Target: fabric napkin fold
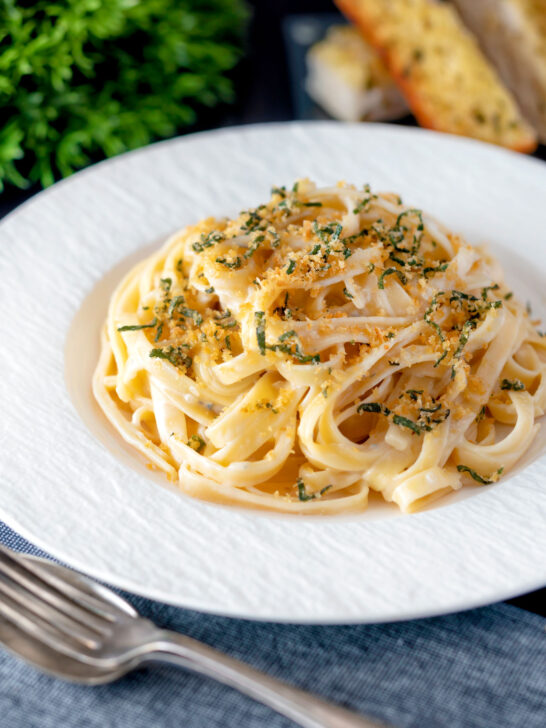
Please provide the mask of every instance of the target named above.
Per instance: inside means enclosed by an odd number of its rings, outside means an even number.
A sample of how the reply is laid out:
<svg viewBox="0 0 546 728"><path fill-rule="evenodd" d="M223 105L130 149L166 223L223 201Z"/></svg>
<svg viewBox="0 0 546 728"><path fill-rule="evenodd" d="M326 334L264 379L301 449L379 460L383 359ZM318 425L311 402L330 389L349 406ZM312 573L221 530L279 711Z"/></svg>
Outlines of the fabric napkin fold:
<svg viewBox="0 0 546 728"><path fill-rule="evenodd" d="M138 611L159 625L187 634L278 678L354 710L403 728L542 728L546 723L546 619L504 604L441 617L380 625L308 626L255 622L219 617L164 605L138 596L125 594ZM143 669L107 686L81 687L48 677L0 649L0 724L13 728L291 728L295 724L233 690L189 672L169 667ZM1 523L0 542L11 548L40 555L45 555Z"/></svg>

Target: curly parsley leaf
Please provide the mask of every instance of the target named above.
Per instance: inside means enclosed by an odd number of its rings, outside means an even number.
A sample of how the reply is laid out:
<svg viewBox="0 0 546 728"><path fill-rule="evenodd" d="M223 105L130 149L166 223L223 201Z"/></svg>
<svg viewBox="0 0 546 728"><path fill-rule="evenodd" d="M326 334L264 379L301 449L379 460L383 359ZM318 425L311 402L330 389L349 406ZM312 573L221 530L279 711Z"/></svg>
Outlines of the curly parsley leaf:
<svg viewBox="0 0 546 728"><path fill-rule="evenodd" d="M0 101L6 122L0 130L0 189L7 184L23 187L36 183L46 186L93 161L145 145L154 140L171 136L194 122L202 109L233 100L233 86L228 74L241 56L241 43L249 12L243 0L207 0L206 4L191 0L156 0L92 2L88 0L16 2L0 0Z"/></svg>

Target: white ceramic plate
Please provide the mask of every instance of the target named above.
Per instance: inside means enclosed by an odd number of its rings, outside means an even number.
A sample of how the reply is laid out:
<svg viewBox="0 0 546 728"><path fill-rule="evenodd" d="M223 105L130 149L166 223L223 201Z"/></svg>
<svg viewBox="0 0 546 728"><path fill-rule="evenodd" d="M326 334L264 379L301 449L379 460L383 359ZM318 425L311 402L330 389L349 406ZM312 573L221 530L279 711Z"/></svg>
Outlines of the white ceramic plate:
<svg viewBox="0 0 546 728"><path fill-rule="evenodd" d="M65 562L107 582L162 601L233 616L293 622L387 621L459 610L513 596L546 584L546 427L521 465L497 486L466 488L425 512L403 517L392 507L374 501L365 514L348 517L304 517L273 515L208 504L185 497L146 467L109 427L91 398L90 381L98 353L98 335L110 293L124 271L172 231L208 215L232 214L266 200L271 184L287 184L305 175L324 185L342 179L400 193L407 203L422 207L475 243L488 241L505 266L509 283L540 312L546 308L545 208L546 164L475 142L418 130L391 126L294 123L227 129L168 141L92 167L38 195L12 213L0 225L1 428L0 517L32 541Z"/></svg>

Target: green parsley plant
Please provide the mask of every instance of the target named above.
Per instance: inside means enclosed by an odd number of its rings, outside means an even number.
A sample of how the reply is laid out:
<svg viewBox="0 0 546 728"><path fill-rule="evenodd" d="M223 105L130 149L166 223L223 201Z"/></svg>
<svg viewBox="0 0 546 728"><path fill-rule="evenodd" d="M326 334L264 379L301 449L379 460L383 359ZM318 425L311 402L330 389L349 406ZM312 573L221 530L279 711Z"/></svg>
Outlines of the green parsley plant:
<svg viewBox="0 0 546 728"><path fill-rule="evenodd" d="M154 140L171 136L196 121L198 110L233 99L232 83L227 74L239 60L248 12L244 0L59 0L52 2L40 0L0 0L0 190L7 183L23 187L36 182L46 186L92 161L144 145Z"/></svg>

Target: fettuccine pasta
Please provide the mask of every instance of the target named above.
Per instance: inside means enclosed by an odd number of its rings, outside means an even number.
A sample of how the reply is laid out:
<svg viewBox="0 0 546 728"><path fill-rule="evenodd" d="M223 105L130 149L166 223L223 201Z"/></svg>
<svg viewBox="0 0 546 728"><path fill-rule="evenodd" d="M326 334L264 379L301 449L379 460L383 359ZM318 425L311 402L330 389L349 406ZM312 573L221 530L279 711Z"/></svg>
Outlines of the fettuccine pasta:
<svg viewBox="0 0 546 728"><path fill-rule="evenodd" d="M398 197L344 184L320 189L306 179L289 188L273 188L270 201L233 219L207 219L176 234L158 251L131 270L112 296L93 385L96 399L121 436L190 495L207 500L289 512L328 514L366 509L370 487L405 511L413 511L466 483L492 484L515 464L532 442L546 407L546 340L537 331L527 312L506 287L500 266L487 252L472 247L420 210L404 206Z"/></svg>

